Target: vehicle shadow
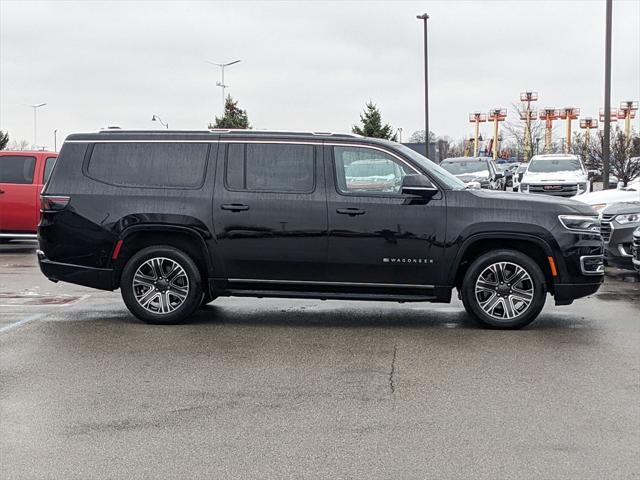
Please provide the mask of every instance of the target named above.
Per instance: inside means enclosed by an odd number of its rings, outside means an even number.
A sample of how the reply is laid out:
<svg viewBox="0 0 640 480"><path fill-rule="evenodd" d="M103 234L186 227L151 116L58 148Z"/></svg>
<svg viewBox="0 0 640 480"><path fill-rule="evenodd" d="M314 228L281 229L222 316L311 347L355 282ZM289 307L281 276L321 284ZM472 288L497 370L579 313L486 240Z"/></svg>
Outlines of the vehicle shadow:
<svg viewBox="0 0 640 480"><path fill-rule="evenodd" d="M38 244L37 242L17 242L12 242L0 244L0 255L5 254L35 254Z"/></svg>

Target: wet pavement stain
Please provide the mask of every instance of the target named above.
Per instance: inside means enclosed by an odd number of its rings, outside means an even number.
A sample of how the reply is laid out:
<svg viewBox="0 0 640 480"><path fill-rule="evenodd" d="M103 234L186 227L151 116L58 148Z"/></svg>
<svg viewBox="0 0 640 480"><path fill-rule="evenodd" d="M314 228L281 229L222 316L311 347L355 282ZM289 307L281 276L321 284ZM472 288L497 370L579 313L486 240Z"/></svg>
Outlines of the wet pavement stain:
<svg viewBox="0 0 640 480"><path fill-rule="evenodd" d="M0 304L7 305L25 306L26 305L66 305L77 301L82 297L78 296L63 295L53 296L45 296L29 293L24 294L16 293L0 293Z"/></svg>

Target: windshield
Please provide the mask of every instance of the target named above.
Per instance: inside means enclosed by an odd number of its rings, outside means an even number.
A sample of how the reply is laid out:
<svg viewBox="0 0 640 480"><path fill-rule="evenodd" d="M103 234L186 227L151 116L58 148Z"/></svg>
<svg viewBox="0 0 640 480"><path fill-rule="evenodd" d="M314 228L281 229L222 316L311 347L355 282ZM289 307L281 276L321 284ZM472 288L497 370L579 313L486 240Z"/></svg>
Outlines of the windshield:
<svg viewBox="0 0 640 480"><path fill-rule="evenodd" d="M486 163L483 161L448 161L444 160L440 166L449 172L454 175L472 174L475 175L487 175L488 171Z"/></svg>
<svg viewBox="0 0 640 480"><path fill-rule="evenodd" d="M419 165L427 172L448 188L457 190L466 188L466 184L454 176L441 167L412 149L400 144L394 144L394 148L400 151Z"/></svg>
<svg viewBox="0 0 640 480"><path fill-rule="evenodd" d="M582 166L579 159L571 158L570 159L536 160L532 160L529 165L528 172L540 173L543 172L555 172L578 171L582 171Z"/></svg>

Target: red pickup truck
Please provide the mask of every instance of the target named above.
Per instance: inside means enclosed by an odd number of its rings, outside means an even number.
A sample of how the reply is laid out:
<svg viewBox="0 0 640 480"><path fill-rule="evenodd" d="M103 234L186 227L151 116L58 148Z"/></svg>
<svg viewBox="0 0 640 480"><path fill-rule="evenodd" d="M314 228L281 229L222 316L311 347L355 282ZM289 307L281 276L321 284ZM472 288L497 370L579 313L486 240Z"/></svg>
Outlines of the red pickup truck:
<svg viewBox="0 0 640 480"><path fill-rule="evenodd" d="M58 154L50 151L0 151L0 243L4 243L14 239L35 239L40 215L40 194L51 173Z"/></svg>

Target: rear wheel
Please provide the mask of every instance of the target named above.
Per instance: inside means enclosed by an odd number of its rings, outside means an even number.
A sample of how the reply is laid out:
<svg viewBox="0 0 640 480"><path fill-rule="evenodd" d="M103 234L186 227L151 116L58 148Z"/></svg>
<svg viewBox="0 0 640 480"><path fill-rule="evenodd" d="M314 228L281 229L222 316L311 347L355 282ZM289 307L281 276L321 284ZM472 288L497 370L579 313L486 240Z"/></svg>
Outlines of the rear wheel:
<svg viewBox="0 0 640 480"><path fill-rule="evenodd" d="M462 300L467 312L486 327L513 329L521 328L529 324L538 316L544 305L546 297L546 284L544 275L537 263L523 253L513 250L499 250L483 254L471 264L465 275L462 286Z"/></svg>
<svg viewBox="0 0 640 480"><path fill-rule="evenodd" d="M136 317L145 322L156 324L175 324L185 322L192 313L199 307L202 297L201 278L199 270L191 258L181 250L168 246L155 246L143 249L131 257L124 268L120 286L123 299L127 307Z"/></svg>

